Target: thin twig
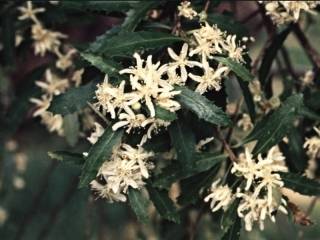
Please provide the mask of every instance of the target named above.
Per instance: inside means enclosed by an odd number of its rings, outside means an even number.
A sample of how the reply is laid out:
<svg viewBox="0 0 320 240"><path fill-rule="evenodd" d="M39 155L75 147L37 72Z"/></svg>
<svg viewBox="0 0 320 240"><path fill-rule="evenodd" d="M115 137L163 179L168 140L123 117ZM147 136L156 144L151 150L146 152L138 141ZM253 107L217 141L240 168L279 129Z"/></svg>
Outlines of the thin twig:
<svg viewBox="0 0 320 240"><path fill-rule="evenodd" d="M216 129L216 134L215 134L220 142L222 143L224 149L227 153L229 157L232 162L236 162L238 161L236 156L232 150L230 146L226 140L223 136L220 130L221 129Z"/></svg>
<svg viewBox="0 0 320 240"><path fill-rule="evenodd" d="M202 11L207 12L208 11L210 4L211 0L207 0L205 4L204 10Z"/></svg>

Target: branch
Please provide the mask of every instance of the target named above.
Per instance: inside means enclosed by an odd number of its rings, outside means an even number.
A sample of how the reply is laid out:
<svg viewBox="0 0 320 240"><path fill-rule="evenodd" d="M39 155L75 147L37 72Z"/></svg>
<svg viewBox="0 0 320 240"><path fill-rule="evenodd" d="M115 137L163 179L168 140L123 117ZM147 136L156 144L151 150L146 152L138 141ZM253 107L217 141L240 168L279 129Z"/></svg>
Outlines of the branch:
<svg viewBox="0 0 320 240"><path fill-rule="evenodd" d="M310 43L309 41L301 29L298 23L297 23L293 25L293 30L296 36L299 41L305 52L308 56L312 63L314 67L315 68L320 69L320 58L319 54Z"/></svg>

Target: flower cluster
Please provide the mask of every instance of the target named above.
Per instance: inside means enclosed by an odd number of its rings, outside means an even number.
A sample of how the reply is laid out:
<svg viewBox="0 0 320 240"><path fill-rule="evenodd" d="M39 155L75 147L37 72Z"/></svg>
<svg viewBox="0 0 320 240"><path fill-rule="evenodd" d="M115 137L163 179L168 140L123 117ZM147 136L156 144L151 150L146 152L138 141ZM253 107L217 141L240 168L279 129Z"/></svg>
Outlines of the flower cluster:
<svg viewBox="0 0 320 240"><path fill-rule="evenodd" d="M45 124L50 132L56 132L60 135L63 135L63 117L58 114L53 114L47 110L50 106L53 96L59 95L64 92L73 85L78 87L81 82L81 76L83 72L83 69L74 71L71 69L72 65L72 58L76 51L75 49L62 43L63 38L64 39L68 37L61 33L46 28L36 15L45 12L46 8L35 8L31 1L27 1L26 5L18 8L21 14L18 18L20 20L32 20L31 31L31 37L33 40L34 54L43 57L48 52L52 53L57 57L56 64L56 68L64 72L69 69L68 75L71 75L70 79L61 76L53 72L53 70L48 68L45 72L44 81L37 81L36 85L42 89L43 93L40 99L32 98L29 100L36 105L37 109L32 116L36 117L40 115L42 124ZM23 39L23 38L19 33L18 35L19 39L16 39L17 47ZM65 53L60 52L62 49L66 51Z"/></svg>
<svg viewBox="0 0 320 240"><path fill-rule="evenodd" d="M246 231L251 231L253 223L258 221L262 230L264 226L264 221L267 215L273 221L275 221L274 213L278 210L287 213L285 206L286 206L286 201L281 197L280 190L284 185L278 172L285 172L287 169L284 164L284 157L277 147L273 147L269 151L264 159L260 153L255 160L247 148L244 153L240 154L238 162L234 162L230 172L233 173L244 178L245 182L244 186L240 186L235 194L233 194L231 189L226 185L218 185L219 181L215 181L212 185L210 194L205 198L205 202L211 200L210 206L213 212L223 208L225 211L235 198L241 199L237 209L239 217L244 219Z"/></svg>
<svg viewBox="0 0 320 240"><path fill-rule="evenodd" d="M313 9L317 7L320 3L320 1L258 1L263 4L264 4L266 11L267 15L269 15L274 23L278 25L280 25L292 22L296 22L300 19L301 12L305 11L310 13L314 13Z"/></svg>
<svg viewBox="0 0 320 240"><path fill-rule="evenodd" d="M192 20L196 15L197 17L197 12L193 10L193 8L191 6L191 2L187 1L183 1L178 7L178 15L181 16L185 17L186 18Z"/></svg>
<svg viewBox="0 0 320 240"><path fill-rule="evenodd" d="M105 161L99 170L98 175L101 178L100 181L94 180L91 183L91 188L96 191L99 196L106 199L111 202L118 201L126 202L126 198L125 194L127 193L129 187L136 189L140 189L145 184L144 179L149 179L149 170L153 168L153 164L149 161L153 154L152 152L148 152L139 146L135 148L127 144L121 144L118 148L114 149L113 153L110 160Z"/></svg>
<svg viewBox="0 0 320 240"><path fill-rule="evenodd" d="M308 177L313 178L315 177L315 172L318 167L317 158L319 158L320 156L320 129L315 127L314 128L314 129L317 134L317 135L310 138L306 138L303 147L307 149L307 155L309 156L308 167L306 170L306 173Z"/></svg>

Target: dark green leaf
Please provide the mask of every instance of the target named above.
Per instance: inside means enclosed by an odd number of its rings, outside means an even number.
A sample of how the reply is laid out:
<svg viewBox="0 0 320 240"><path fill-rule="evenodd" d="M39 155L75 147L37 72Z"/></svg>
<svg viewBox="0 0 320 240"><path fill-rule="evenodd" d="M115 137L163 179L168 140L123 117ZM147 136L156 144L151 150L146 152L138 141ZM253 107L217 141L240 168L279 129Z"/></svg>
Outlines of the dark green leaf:
<svg viewBox="0 0 320 240"><path fill-rule="evenodd" d="M241 219L237 216L234 220L233 218L233 223L225 234L223 235L222 240L238 240L240 237L241 223Z"/></svg>
<svg viewBox="0 0 320 240"><path fill-rule="evenodd" d="M69 90L65 93L53 98L49 111L54 113L55 114L60 114L64 115L75 112L81 110L86 106L87 106L87 103L92 101L95 95L96 83L93 81L86 85L75 88L73 88Z"/></svg>
<svg viewBox="0 0 320 240"><path fill-rule="evenodd" d="M237 209L240 201L241 200L237 199L233 201L226 211L222 214L221 221L220 226L221 224L221 228L225 234L226 231L227 232L234 223L234 220L238 217L237 213Z"/></svg>
<svg viewBox="0 0 320 240"><path fill-rule="evenodd" d="M182 180L180 186L181 184L181 192L182 192L178 199L178 203L181 205L187 205L193 203L194 203L198 200L200 196L199 194L201 190L201 189L205 189L209 187L210 186L220 167L220 163L211 169L201 173L189 178L185 179Z"/></svg>
<svg viewBox="0 0 320 240"><path fill-rule="evenodd" d="M75 146L78 140L79 135L80 125L77 112L72 114L68 114L64 116L63 121L63 128L66 139L70 146Z"/></svg>
<svg viewBox="0 0 320 240"><path fill-rule="evenodd" d="M240 78L244 81L245 81L249 82L253 80L254 77L253 76L246 67L239 63L229 58L219 57L213 57L215 60L227 66Z"/></svg>
<svg viewBox="0 0 320 240"><path fill-rule="evenodd" d="M84 163L84 159L82 154L78 153L72 153L65 151L55 151L53 152L48 152L48 156L52 159L53 159L64 162L65 163L78 165L82 165Z"/></svg>
<svg viewBox="0 0 320 240"><path fill-rule="evenodd" d="M246 138L243 143L249 142L253 140L258 140L257 144L253 150L253 154L256 155L262 153L266 151L279 142L292 130L294 121L299 114L300 109L303 103L302 95L296 95L289 97L283 104L283 105L270 115L268 115L259 122L252 131Z"/></svg>
<svg viewBox="0 0 320 240"><path fill-rule="evenodd" d="M105 41L108 41L108 39L116 35L120 32L121 28L119 27L115 27L108 30L103 34L98 36L97 36L95 41L91 43L90 44L87 50L87 52L93 52L98 54L99 53L99 49L101 49L104 44Z"/></svg>
<svg viewBox="0 0 320 240"><path fill-rule="evenodd" d="M157 48L166 46L179 41L184 40L181 38L170 34L159 32L153 32L141 31L139 32L131 32L123 33L119 35L104 39L99 48L95 49L94 53L103 54L109 57L110 56L120 54L124 54L129 55L140 49L145 49L143 50Z"/></svg>
<svg viewBox="0 0 320 240"><path fill-rule="evenodd" d="M311 120L318 121L320 121L320 114L312 110L305 106L302 106L300 110L300 114L305 117Z"/></svg>
<svg viewBox="0 0 320 240"><path fill-rule="evenodd" d="M305 105L309 108L315 111L316 111L320 109L320 91L316 91L312 93L311 92L310 96L307 96L305 100Z"/></svg>
<svg viewBox="0 0 320 240"><path fill-rule="evenodd" d="M141 20L145 17L148 11L152 8L156 6L161 2L159 1L142 1L134 6L134 8L128 11L127 16L124 21L121 27L121 31L125 32L125 31L129 32L134 31L137 26Z"/></svg>
<svg viewBox="0 0 320 240"><path fill-rule="evenodd" d="M180 217L175 206L174 205L173 201L170 199L168 195L168 191L164 190L160 190L153 187L151 184L147 184L147 189L149 193L150 198L160 215L164 218L170 221L172 221L176 223L180 223Z"/></svg>
<svg viewBox="0 0 320 240"><path fill-rule="evenodd" d="M248 86L248 83L243 81L242 79L238 78L238 81L242 91L246 105L248 109L249 114L252 121L254 121L256 115L255 106L252 94L251 93Z"/></svg>
<svg viewBox="0 0 320 240"><path fill-rule="evenodd" d="M97 68L104 73L105 73L111 76L118 75L119 70L121 67L119 64L109 59L104 59L103 57L95 55L90 53L86 53L82 52L81 54L80 52L81 57L82 57L92 65Z"/></svg>
<svg viewBox="0 0 320 240"><path fill-rule="evenodd" d="M265 83L271 69L272 64L276 56L279 49L280 49L288 35L291 31L293 27L290 26L284 30L280 33L275 35L270 44L265 50L265 53L262 60L261 66L260 66L258 75L262 86L264 86Z"/></svg>
<svg viewBox="0 0 320 240"><path fill-rule="evenodd" d="M113 148L120 143L123 134L122 130L117 131L113 131L111 127L108 127L103 134L98 140L91 148L89 152L84 165L82 169L82 174L81 172L79 187L86 187L96 176L98 169L105 160L108 160L112 153Z"/></svg>
<svg viewBox="0 0 320 240"><path fill-rule="evenodd" d="M173 121L177 119L177 116L175 112L171 112L157 105L155 107L155 114L156 118L161 119L165 121Z"/></svg>
<svg viewBox="0 0 320 240"><path fill-rule="evenodd" d="M307 165L307 156L303 147L304 140L303 137L298 130L298 128L295 128L291 130L291 131L288 135L289 144L281 143L280 145L281 151L285 154L286 158L286 162L291 171L299 172L302 173L305 169Z"/></svg>
<svg viewBox="0 0 320 240"><path fill-rule="evenodd" d="M170 138L174 148L175 149L177 154L177 158L180 163L182 168L188 168L193 166L194 160L194 156L196 141L195 137L190 127L191 126L188 126L186 122L179 119L170 125L168 129L169 131Z"/></svg>
<svg viewBox="0 0 320 240"><path fill-rule="evenodd" d="M190 90L188 88L179 86L179 87L174 88L177 90L182 92L180 94L176 96L176 100L182 105L182 107L187 109L191 111L197 115L200 118L204 120L213 124L224 126L230 125L231 121L227 114L224 112L205 97L201 95L200 94Z"/></svg>
<svg viewBox="0 0 320 240"><path fill-rule="evenodd" d="M129 188L128 191L128 196L131 208L132 208L135 213L137 217L140 222L146 224L149 222L148 211L148 200L145 198L140 190Z"/></svg>
<svg viewBox="0 0 320 240"><path fill-rule="evenodd" d="M173 163L167 167L158 175L153 183L155 187L156 186L162 188L168 188L173 182L190 177L194 175L207 170L218 164L223 160L226 159L226 155L221 154L207 153L196 153L194 156L194 165L190 168L181 168L180 164L176 163Z"/></svg>
<svg viewBox="0 0 320 240"><path fill-rule="evenodd" d="M293 190L301 194L306 195L315 196L319 196L320 194L320 184L316 180L310 179L300 174L291 173L287 172L288 173L280 173L283 183L284 181L284 186Z"/></svg>
<svg viewBox="0 0 320 240"><path fill-rule="evenodd" d="M111 12L113 11L124 12L128 10L134 6L136 4L140 2L138 1L120 1L122 0L116 1L111 1L107 0L109 1L61 1L59 7L76 10L79 11L100 11Z"/></svg>

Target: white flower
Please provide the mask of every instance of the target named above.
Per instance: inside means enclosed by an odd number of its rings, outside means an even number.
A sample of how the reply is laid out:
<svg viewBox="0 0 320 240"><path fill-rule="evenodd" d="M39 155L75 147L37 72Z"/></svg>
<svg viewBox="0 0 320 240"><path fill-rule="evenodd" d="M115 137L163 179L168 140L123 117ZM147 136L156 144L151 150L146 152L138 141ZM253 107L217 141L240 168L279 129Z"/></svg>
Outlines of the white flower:
<svg viewBox="0 0 320 240"><path fill-rule="evenodd" d="M209 137L204 139L203 139L198 142L195 148L197 152L200 152L203 147L207 144L213 141L214 139L214 137Z"/></svg>
<svg viewBox="0 0 320 240"><path fill-rule="evenodd" d="M91 182L93 188L99 192L99 195L113 201L114 200L126 201L125 195L129 187L136 189L139 189L145 184L143 180L149 178L149 170L153 168L153 164L147 161L153 156L153 153L145 151L142 147L135 148L131 146L126 144L122 144L122 145L114 149L112 155L109 160L105 161L99 170L98 175L102 177L105 183L106 184L101 184L96 181Z"/></svg>
<svg viewBox="0 0 320 240"><path fill-rule="evenodd" d="M153 168L146 162L150 157L154 156L153 152L148 152L144 150L141 146L139 146L136 148L134 148L127 144L122 144L121 147L120 153L123 158L127 158L126 159L135 161L139 165L141 173L144 178L148 178L149 177L148 168Z"/></svg>
<svg viewBox="0 0 320 240"><path fill-rule="evenodd" d="M286 205L286 201L282 198L280 203L272 202L272 206L268 204L268 200L264 198L257 198L253 194L249 193L242 193L238 191L235 196L241 199L240 203L237 209L238 216L243 219L245 223L245 227L246 231L251 231L252 227L255 222L259 222L260 229L263 230L264 228L264 221L267 216L275 223L275 214L278 209L280 211L287 215Z"/></svg>
<svg viewBox="0 0 320 240"><path fill-rule="evenodd" d="M237 126L242 128L244 132L245 131L248 131L252 129L253 128L253 124L249 115L245 113L243 113L241 119L237 122Z"/></svg>
<svg viewBox="0 0 320 240"><path fill-rule="evenodd" d="M97 85L96 96L96 100L97 98L98 102L94 104L99 108L101 107L104 113L107 112L111 114L112 119L116 118L116 109L121 109L119 110L125 109L127 113L128 112L133 114L133 113L129 106L135 103L139 100L140 96L139 95L134 93L135 92L129 93L125 93L124 91L125 85L125 81L122 81L118 87L113 87L108 81L108 75L106 75L106 76L103 83Z"/></svg>
<svg viewBox="0 0 320 240"><path fill-rule="evenodd" d="M80 69L75 71L72 76L71 79L71 81L73 81L76 87L80 86L80 85L82 81L82 76L84 72L84 69L82 68Z"/></svg>
<svg viewBox="0 0 320 240"><path fill-rule="evenodd" d="M126 132L129 133L131 132L132 128L140 128L142 127L142 123L146 120L146 117L142 114L134 114L132 110L126 109L125 108L125 112L120 113L118 117L119 121L112 126L113 131L115 131L120 128L122 127L126 127L127 128Z"/></svg>
<svg viewBox="0 0 320 240"><path fill-rule="evenodd" d="M49 108L52 98L46 95L42 95L41 98L42 99L31 98L30 101L36 105L38 109L33 113L33 117L40 116L44 113L45 113L48 108Z"/></svg>
<svg viewBox="0 0 320 240"><path fill-rule="evenodd" d="M66 54L62 54L58 49L55 49L55 53L57 54L58 58L58 60L56 62L56 67L64 71L72 65L72 58L71 60L72 55L76 53L77 52L76 49L70 49Z"/></svg>
<svg viewBox="0 0 320 240"><path fill-rule="evenodd" d="M26 154L21 152L19 153L18 153L14 155L14 159L15 165L17 172L22 173L26 171L27 167L28 158Z"/></svg>
<svg viewBox="0 0 320 240"><path fill-rule="evenodd" d="M195 66L202 67L202 64L196 61L192 61L188 60L187 56L188 54L188 44L186 43L184 43L181 50L180 55L178 55L170 48L168 48L168 52L169 56L176 62L173 62L169 63L169 65L168 69L172 71L177 70L175 69L180 68L180 73L181 79L184 83L187 79L188 75L186 68L186 67L190 67L191 68Z"/></svg>
<svg viewBox="0 0 320 240"><path fill-rule="evenodd" d="M64 134L63 133L63 117L59 114L54 115L53 113L47 111L42 114L41 115L41 122L46 125L50 133L55 131L60 135Z"/></svg>
<svg viewBox="0 0 320 240"><path fill-rule="evenodd" d="M253 159L253 157L247 147L245 150L245 154L240 154L239 158L239 162L234 162L231 171L233 173L237 173L243 176L247 180L245 190L249 190L255 180L257 180L258 187L257 185L256 190L255 194L258 195L261 189L265 187L268 190L269 198L272 193L272 187L277 186L281 187L283 184L279 174L275 173L280 171L284 172L288 170L284 165L284 157L276 146L269 150L266 158L262 158L261 154L258 155L257 159Z"/></svg>
<svg viewBox="0 0 320 240"><path fill-rule="evenodd" d="M234 199L233 197L232 190L226 185L217 185L220 183L220 179L219 179L212 183L211 190L210 188L211 193L205 197L204 201L206 202L211 201L210 203L210 207L212 211L213 212L217 211L222 208L224 210L226 210Z"/></svg>
<svg viewBox="0 0 320 240"><path fill-rule="evenodd" d="M52 73L50 69L47 69L45 73L45 82L41 81L35 81L36 85L43 89L49 96L56 95L58 95L66 91L66 90L69 86L69 84L68 79L63 79Z"/></svg>
<svg viewBox="0 0 320 240"><path fill-rule="evenodd" d="M279 25L292 22L297 22L299 19L302 11L305 11L310 13L314 13L312 10L317 7L318 4L319 6L319 1L259 1L264 4L267 13L275 24Z"/></svg>
<svg viewBox="0 0 320 240"><path fill-rule="evenodd" d="M140 145L142 145L148 140L146 139L151 139L152 135L152 133L158 133L159 129L163 127L166 128L171 124L171 122L162 120L162 119L151 118L147 118L142 122L141 126L144 127L148 126L148 128L147 132L143 137L141 141Z"/></svg>
<svg viewBox="0 0 320 240"><path fill-rule="evenodd" d="M107 200L108 201L112 203L115 202L125 202L127 198L126 197L123 193L120 192L114 193L108 184L104 185L95 180L93 180L90 184L92 190L98 193L98 196L102 198L106 198Z"/></svg>
<svg viewBox="0 0 320 240"><path fill-rule="evenodd" d="M263 93L262 93L260 81L256 80L254 80L249 83L249 89L252 94L253 94L253 98L255 102L259 102L263 99L262 98Z"/></svg>
<svg viewBox="0 0 320 240"><path fill-rule="evenodd" d="M178 15L181 16L185 17L186 18L192 20L196 15L197 17L197 12L193 10L191 6L190 7L191 3L192 2L187 1L183 1L178 7L178 11L179 11Z"/></svg>
<svg viewBox="0 0 320 240"><path fill-rule="evenodd" d="M32 25L32 29L31 30L32 34L32 38L34 41L35 55L40 54L40 56L44 56L47 51L52 51L58 47L59 47L61 43L60 39L62 38L66 38L66 35L63 34L59 32L49 31L51 30L46 29L39 23L40 24L36 24Z"/></svg>
<svg viewBox="0 0 320 240"><path fill-rule="evenodd" d="M133 56L136 58L137 66L121 70L119 74L130 74L130 82L132 90L136 91L131 93L138 97L138 100L145 104L149 112L151 117L155 117L155 109L153 101L157 102L167 109L172 111L176 111L180 108L180 104L172 99L176 94L179 94L179 92L175 91L172 85L168 81L163 79L163 75L167 72L169 66L165 65L160 66L160 62L153 64L151 55L147 56L146 64L136 52Z"/></svg>
<svg viewBox="0 0 320 240"><path fill-rule="evenodd" d="M320 129L314 127L315 132L316 130L317 135L310 138L306 138L303 147L308 149L308 156L309 154L311 158L316 158L317 156L320 152Z"/></svg>
<svg viewBox="0 0 320 240"><path fill-rule="evenodd" d="M25 7L18 7L18 9L21 13L21 14L18 18L19 20L23 20L30 19L37 23L39 23L39 22L36 17L36 14L39 13L40 13L45 11L45 8L33 8L32 3L32 1L27 1Z"/></svg>
<svg viewBox="0 0 320 240"><path fill-rule="evenodd" d="M306 71L303 77L302 79L301 77L302 83L304 86L308 86L313 84L313 81L315 77L315 75L314 71L310 70Z"/></svg>
<svg viewBox="0 0 320 240"><path fill-rule="evenodd" d="M226 39L224 43L223 42L223 47L228 53L229 58L230 58L236 61L237 62L244 62L243 56L243 47L238 47L236 43L236 35L228 35Z"/></svg>
<svg viewBox="0 0 320 240"><path fill-rule="evenodd" d="M104 129L98 122L94 122L95 128L95 129L87 139L91 144L95 144L98 140L103 134L104 133Z"/></svg>
<svg viewBox="0 0 320 240"><path fill-rule="evenodd" d="M209 66L208 60L207 62L206 59L203 63L203 69L204 73L202 76L198 76L191 73L189 73L189 77L193 80L199 83L195 91L200 93L201 94L205 93L206 91L214 89L218 92L221 88L221 80L225 72L226 73L229 69L229 68L224 66L220 67L219 67L215 70Z"/></svg>

